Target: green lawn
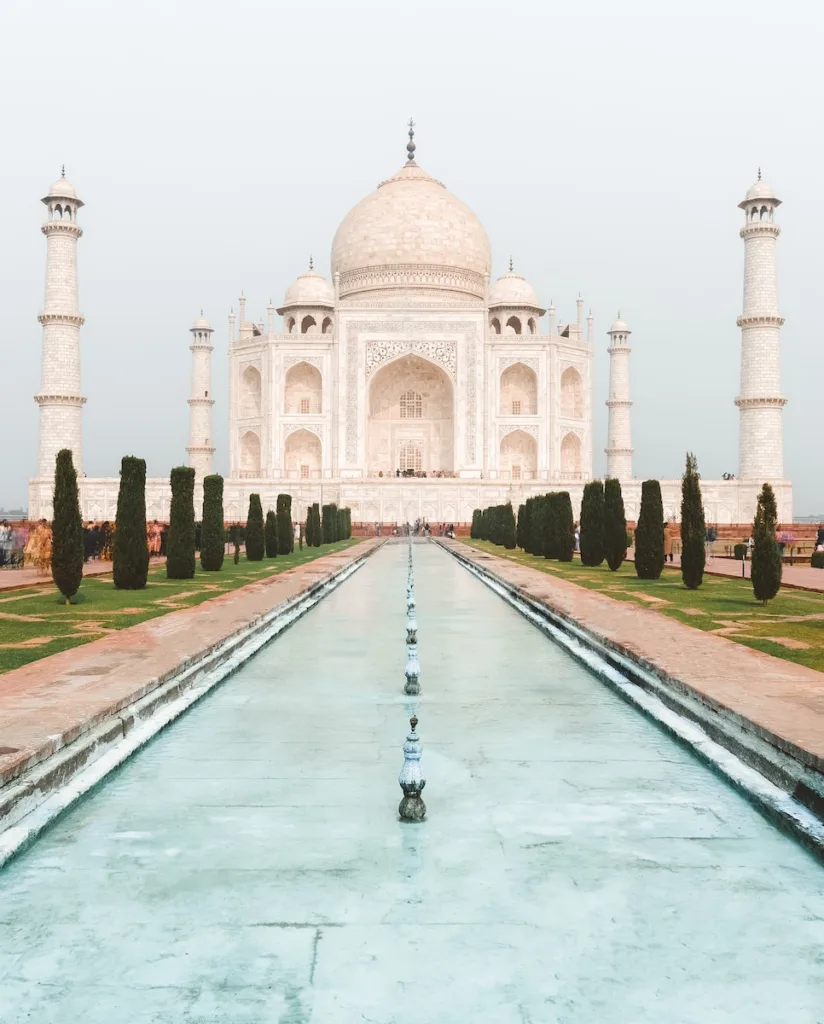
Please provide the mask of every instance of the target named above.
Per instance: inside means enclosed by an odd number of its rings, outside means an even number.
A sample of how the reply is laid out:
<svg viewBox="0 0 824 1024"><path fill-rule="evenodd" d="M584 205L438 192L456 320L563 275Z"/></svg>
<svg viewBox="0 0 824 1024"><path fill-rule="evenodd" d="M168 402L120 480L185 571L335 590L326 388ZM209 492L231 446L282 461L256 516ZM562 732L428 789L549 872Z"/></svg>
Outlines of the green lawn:
<svg viewBox="0 0 824 1024"><path fill-rule="evenodd" d="M317 557L345 549L359 542L360 538L314 548L304 548L289 555L261 562L248 562L242 554L238 565L233 564L233 555L227 556L220 572L202 572L198 561L195 579L182 581L167 580L165 566L150 569L146 588L138 591L115 590L110 576L85 578L74 602L68 607L54 586L40 586L0 593L0 674L66 649L90 642L110 632L128 627L181 608L191 607L219 595L310 561Z"/></svg>
<svg viewBox="0 0 824 1024"><path fill-rule="evenodd" d="M765 606L755 600L750 582L732 577L706 576L699 590L687 591L681 580L680 570L665 569L661 579L652 581L637 579L633 562L625 562L615 574L604 564L594 568L583 566L577 558L571 563L562 563L526 554L519 549L509 551L488 542L467 540L466 544L562 578L615 599L650 608L692 627L726 636L731 640L770 654L824 672L824 595L785 588Z"/></svg>

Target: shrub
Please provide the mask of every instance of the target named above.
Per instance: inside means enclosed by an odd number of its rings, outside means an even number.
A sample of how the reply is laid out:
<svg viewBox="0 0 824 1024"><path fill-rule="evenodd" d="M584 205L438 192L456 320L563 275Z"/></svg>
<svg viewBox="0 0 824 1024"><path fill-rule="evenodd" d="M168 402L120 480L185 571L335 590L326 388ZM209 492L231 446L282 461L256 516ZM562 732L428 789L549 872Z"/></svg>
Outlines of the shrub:
<svg viewBox="0 0 824 1024"><path fill-rule="evenodd" d="M817 551L812 553L811 558L811 567L816 568L824 568L824 551L819 552Z"/></svg>
<svg viewBox="0 0 824 1024"><path fill-rule="evenodd" d="M83 527L80 512L76 472L74 468L71 449L61 449L56 456L53 502L54 513L53 526L52 574L55 584L68 605L80 586L83 577L84 547Z"/></svg>
<svg viewBox="0 0 824 1024"><path fill-rule="evenodd" d="M594 480L585 484L581 509L580 530L580 548L582 564L589 566L598 566L604 561L605 508L604 503L604 487L602 481Z"/></svg>
<svg viewBox="0 0 824 1024"><path fill-rule="evenodd" d="M223 502L223 477L217 474L205 476L203 483L204 493L200 556L201 568L205 571L219 571L222 567L224 559L225 537Z"/></svg>
<svg viewBox="0 0 824 1024"><path fill-rule="evenodd" d="M705 542L706 538L706 527L696 457L691 453L687 453L685 471L682 478L682 491L680 532L682 544L681 563L682 579L687 589L697 589L702 583L706 554Z"/></svg>
<svg viewBox="0 0 824 1024"><path fill-rule="evenodd" d="M659 579L664 566L664 535L665 527L660 484L656 479L642 482L641 507L635 534L635 566L637 576L642 579Z"/></svg>
<svg viewBox="0 0 824 1024"><path fill-rule="evenodd" d="M777 511L774 493L770 485L765 482L758 497L753 532L754 547L752 552L751 577L755 597L764 603L776 596L780 588L782 573L782 562L775 535L777 518Z"/></svg>
<svg viewBox="0 0 824 1024"><path fill-rule="evenodd" d="M604 482L604 536L606 561L611 571L617 571L625 559L628 545L625 512L620 481L611 477Z"/></svg>
<svg viewBox="0 0 824 1024"><path fill-rule="evenodd" d="M325 545L333 542L334 538L334 527L333 523L334 513L334 506L330 504L323 504L321 512L321 516L322 543Z"/></svg>
<svg viewBox="0 0 824 1024"><path fill-rule="evenodd" d="M745 561L747 554L747 544L743 543L736 543L733 549L734 559L736 560Z"/></svg>
<svg viewBox="0 0 824 1024"><path fill-rule="evenodd" d="M250 496L246 527L246 558L250 561L261 561L264 557L265 546L263 512L259 494L252 493Z"/></svg>
<svg viewBox="0 0 824 1024"><path fill-rule="evenodd" d="M282 493L277 496L276 503L277 532L278 542L278 553L282 555L292 553L294 546L294 535L291 506L292 502L291 495Z"/></svg>
<svg viewBox="0 0 824 1024"><path fill-rule="evenodd" d="M270 509L266 514L264 530L265 552L267 558L273 558L277 557L278 551L278 546L277 523L275 513Z"/></svg>
<svg viewBox="0 0 824 1024"><path fill-rule="evenodd" d="M146 471L145 460L127 456L122 458L113 548L113 582L117 589L135 590L145 587L148 575L149 557L147 538L145 500L145 487Z"/></svg>
<svg viewBox="0 0 824 1024"><path fill-rule="evenodd" d="M570 495L565 491L557 494L557 509L556 513L557 521L557 558L563 562L572 562L575 548L575 532L573 512Z"/></svg>
<svg viewBox="0 0 824 1024"><path fill-rule="evenodd" d="M533 504L529 519L530 527L529 539L530 543L529 552L536 556L542 556L544 552L547 515L548 495L539 495L532 498Z"/></svg>
<svg viewBox="0 0 824 1024"><path fill-rule="evenodd" d="M193 579L195 572L195 532L194 501L195 469L190 467L180 466L172 469L170 476L171 488L170 521L167 543L167 554L166 571L168 579Z"/></svg>

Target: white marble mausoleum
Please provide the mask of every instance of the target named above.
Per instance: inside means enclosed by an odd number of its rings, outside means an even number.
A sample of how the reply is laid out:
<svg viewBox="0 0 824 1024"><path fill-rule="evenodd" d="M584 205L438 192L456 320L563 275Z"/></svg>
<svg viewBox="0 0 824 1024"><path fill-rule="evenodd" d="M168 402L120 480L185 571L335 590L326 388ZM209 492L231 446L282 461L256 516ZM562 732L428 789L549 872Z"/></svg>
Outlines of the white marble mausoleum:
<svg viewBox="0 0 824 1024"><path fill-rule="evenodd" d="M585 481L593 477L593 321L579 296L573 321L560 324L551 300L545 308L533 287L514 269L491 281L491 246L481 221L465 204L417 164L411 129L406 163L345 215L333 238L330 281L310 267L287 288L280 307L269 306L267 324L247 319L245 297L229 317L230 401L228 423L215 436L211 387L212 326L201 314L190 329L192 364L188 457L200 480L211 471L215 448L228 443L229 472L225 489L226 520L244 520L250 492L260 493L265 511L281 491L291 492L296 519L316 500L351 507L353 521L395 523L423 517L433 522L467 522L473 509L552 490L569 490L577 508ZM775 258L777 197L759 177L744 200L745 277L740 395L741 445L739 479L702 482L708 522L750 522L761 483L768 479L776 489L781 521L792 520L792 490L783 476L779 340ZM44 312L38 472L30 484L29 517L51 517L52 471L57 450L69 446L82 472L82 406L76 258L81 200L64 176L46 195L47 279ZM641 492L632 470L629 327L619 317L607 332L610 369L607 474L621 479L628 520L637 518ZM114 519L119 480L80 477L83 516L96 520ZM166 478L147 482L148 518L168 519L170 492ZM682 453L673 453L673 479L661 481L666 515L678 516Z"/></svg>

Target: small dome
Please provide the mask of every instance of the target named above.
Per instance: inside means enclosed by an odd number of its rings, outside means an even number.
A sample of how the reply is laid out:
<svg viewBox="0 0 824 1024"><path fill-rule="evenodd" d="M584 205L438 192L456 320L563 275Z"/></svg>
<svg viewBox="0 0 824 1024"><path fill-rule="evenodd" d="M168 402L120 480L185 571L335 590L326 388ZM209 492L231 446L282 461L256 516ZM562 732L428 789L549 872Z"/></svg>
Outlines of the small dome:
<svg viewBox="0 0 824 1024"><path fill-rule="evenodd" d="M72 183L65 178L61 178L51 185L48 194L51 197L59 197L75 199L77 198L76 190Z"/></svg>
<svg viewBox="0 0 824 1024"><path fill-rule="evenodd" d="M631 333L626 323L621 319L619 314L619 317L611 326L608 333Z"/></svg>
<svg viewBox="0 0 824 1024"><path fill-rule="evenodd" d="M194 330L211 330L210 324L207 318L202 313L195 320L191 329Z"/></svg>
<svg viewBox="0 0 824 1024"><path fill-rule="evenodd" d="M333 307L335 299L333 287L324 277L313 270L311 270L297 278L295 282L287 289L281 310L292 307L323 306Z"/></svg>
<svg viewBox="0 0 824 1024"><path fill-rule="evenodd" d="M489 306L514 306L540 309L535 290L522 276L510 270L509 272L499 277L491 287L489 293Z"/></svg>
<svg viewBox="0 0 824 1024"><path fill-rule="evenodd" d="M749 202L763 200L771 200L777 207L781 201L777 199L774 190L761 178L759 170L759 176L756 182L751 186L746 195L745 200L738 206L744 210Z"/></svg>

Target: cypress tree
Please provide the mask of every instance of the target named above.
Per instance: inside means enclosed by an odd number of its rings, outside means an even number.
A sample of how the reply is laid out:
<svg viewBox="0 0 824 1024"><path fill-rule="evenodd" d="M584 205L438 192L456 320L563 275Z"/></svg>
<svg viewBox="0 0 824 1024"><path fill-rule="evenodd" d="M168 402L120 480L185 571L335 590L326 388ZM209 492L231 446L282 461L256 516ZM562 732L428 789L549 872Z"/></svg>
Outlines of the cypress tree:
<svg viewBox="0 0 824 1024"><path fill-rule="evenodd" d="M266 558L277 558L278 548L277 523L275 513L270 509L266 514L264 531L265 549Z"/></svg>
<svg viewBox="0 0 824 1024"><path fill-rule="evenodd" d="M526 554L533 554L532 541L533 532L532 519L534 514L535 502L534 496L527 499L524 508L523 541L522 547Z"/></svg>
<svg viewBox="0 0 824 1024"><path fill-rule="evenodd" d="M546 497L544 524L543 548L542 553L545 559L558 559L558 510L557 493L551 492Z"/></svg>
<svg viewBox="0 0 824 1024"><path fill-rule="evenodd" d="M764 603L776 596L780 588L782 573L782 562L775 535L777 522L777 508L774 493L770 485L765 482L758 497L753 530L753 545L751 568L751 580L755 597Z"/></svg>
<svg viewBox="0 0 824 1024"><path fill-rule="evenodd" d="M479 522L481 514L479 509L475 509L473 512L470 533L470 539L478 539L478 534Z"/></svg>
<svg viewBox="0 0 824 1024"><path fill-rule="evenodd" d="M351 519L351 509L347 507L346 512L346 539L351 539L352 534Z"/></svg>
<svg viewBox="0 0 824 1024"><path fill-rule="evenodd" d="M223 503L223 477L217 473L205 477L203 482L204 490L203 519L201 531L201 547L200 556L201 568L205 571L219 571L223 565L225 545L225 533Z"/></svg>
<svg viewBox="0 0 824 1024"><path fill-rule="evenodd" d="M66 606L71 603L71 599L77 592L82 581L84 557L84 540L78 493L77 478L71 450L62 448L56 456L53 502L54 515L53 526L52 575L58 589L65 599Z"/></svg>
<svg viewBox="0 0 824 1024"><path fill-rule="evenodd" d="M313 537L314 517L311 505L307 507L305 524L304 539L307 547L313 547Z"/></svg>
<svg viewBox="0 0 824 1024"><path fill-rule="evenodd" d="M278 553L282 555L292 553L294 546L294 535L291 506L292 502L291 494L282 494L277 495L276 506L278 549Z"/></svg>
<svg viewBox="0 0 824 1024"><path fill-rule="evenodd" d="M546 525L548 514L548 495L535 496L532 511L530 515L530 553L536 556L542 556L544 552Z"/></svg>
<svg viewBox="0 0 824 1024"><path fill-rule="evenodd" d="M145 488L146 470L145 459L127 456L122 458L117 506L114 541L112 549L114 586L118 589L135 590L145 587L148 575L149 557L147 538L145 500Z"/></svg>
<svg viewBox="0 0 824 1024"><path fill-rule="evenodd" d="M263 561L265 549L264 522L260 495L252 493L250 496L245 535L246 557L248 561Z"/></svg>
<svg viewBox="0 0 824 1024"><path fill-rule="evenodd" d="M522 549L524 548L525 529L526 523L526 504L519 504L516 527L516 546Z"/></svg>
<svg viewBox="0 0 824 1024"><path fill-rule="evenodd" d="M565 491L557 494L557 509L556 513L557 523L557 541L558 559L563 562L572 562L575 546L575 536L573 510L569 493Z"/></svg>
<svg viewBox="0 0 824 1024"><path fill-rule="evenodd" d="M696 457L691 453L687 453L685 471L682 478L681 522L680 531L682 544L681 563L682 579L687 589L696 589L701 585L705 564L705 550L706 528Z"/></svg>
<svg viewBox="0 0 824 1024"><path fill-rule="evenodd" d="M664 566L664 536L665 526L660 485L656 479L642 482L641 506L635 536L635 566L637 576L642 579L659 579Z"/></svg>
<svg viewBox="0 0 824 1024"><path fill-rule="evenodd" d="M167 555L166 570L168 579L193 579L195 572L195 534L194 499L195 471L192 467L179 466L172 469L170 476L171 488L170 523L167 544Z"/></svg>
<svg viewBox="0 0 824 1024"><path fill-rule="evenodd" d="M580 532L581 563L588 566L598 566L603 562L605 553L605 521L604 488L602 481L594 480L585 484L581 509Z"/></svg>
<svg viewBox="0 0 824 1024"><path fill-rule="evenodd" d="M627 550L627 536L625 511L621 487L619 480L609 477L604 484L604 525L605 555L607 563L611 571L617 571L625 559Z"/></svg>
<svg viewBox="0 0 824 1024"><path fill-rule="evenodd" d="M516 523L512 507L511 502L507 502L503 507L502 518L502 542L504 547L508 550L514 550L516 547Z"/></svg>
<svg viewBox="0 0 824 1024"><path fill-rule="evenodd" d="M313 515L313 547L320 547L323 543L320 508L318 503L314 503L312 507Z"/></svg>
<svg viewBox="0 0 824 1024"><path fill-rule="evenodd" d="M331 506L328 503L321 506L321 529L322 543L325 545L332 542Z"/></svg>

